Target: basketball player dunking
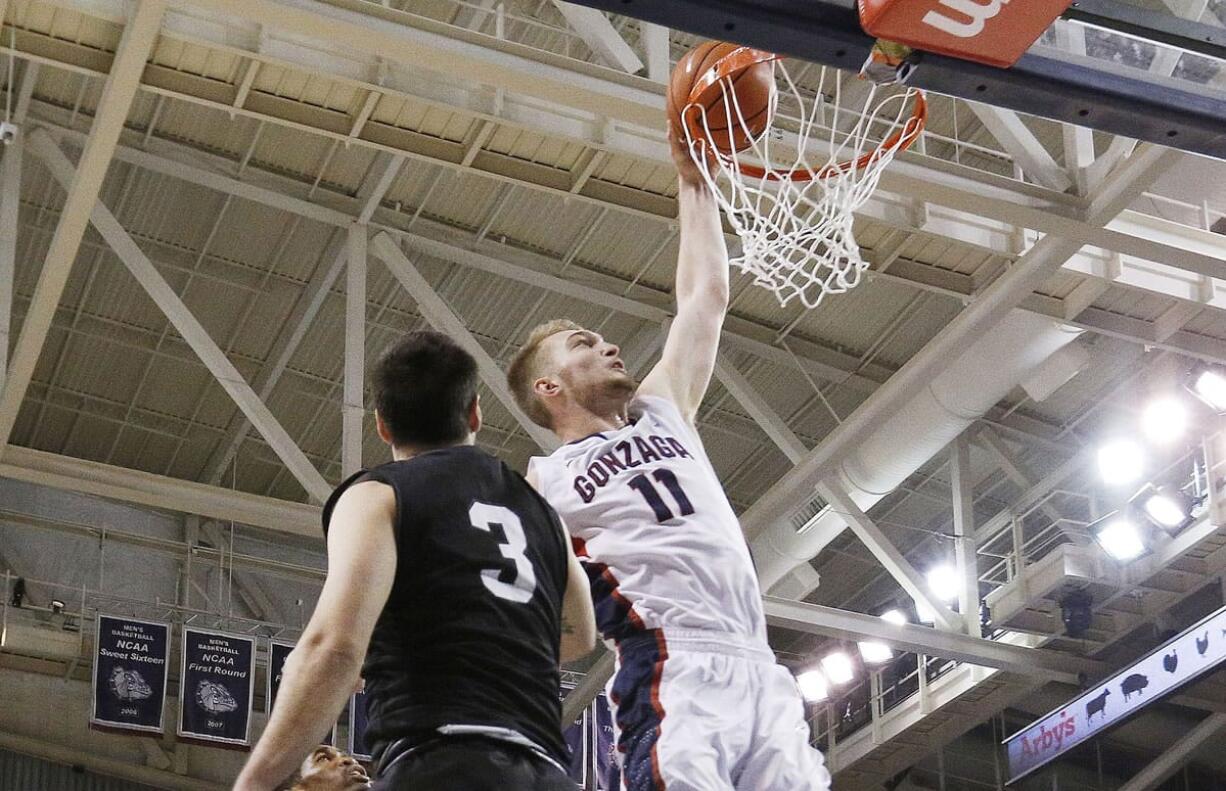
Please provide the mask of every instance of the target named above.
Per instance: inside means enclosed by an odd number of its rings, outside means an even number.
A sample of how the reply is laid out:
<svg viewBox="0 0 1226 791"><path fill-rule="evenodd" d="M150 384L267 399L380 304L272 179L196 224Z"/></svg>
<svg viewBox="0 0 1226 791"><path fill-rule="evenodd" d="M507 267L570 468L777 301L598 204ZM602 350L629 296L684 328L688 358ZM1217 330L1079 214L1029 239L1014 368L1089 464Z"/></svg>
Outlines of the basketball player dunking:
<svg viewBox="0 0 1226 791"><path fill-rule="evenodd" d="M562 768L568 761L561 731L559 662L584 656L594 645L593 615L587 580L571 550L556 513L522 477L472 444L481 424L476 361L448 337L434 333L414 333L385 353L373 374L378 434L391 448L394 461L350 477L331 497L322 514L328 542L328 573L316 609L289 661L271 720L235 788L244 791L267 791L286 778L335 721L360 674L365 678L368 721L367 738L378 768L375 789L463 789L467 791L576 791Z"/></svg>
<svg viewBox="0 0 1226 791"><path fill-rule="evenodd" d="M827 789L831 780L819 753L810 746L802 703L792 676L776 660L768 645L758 582L740 526L694 428L694 417L710 381L728 300L729 265L717 205L684 146L672 135L673 158L679 170L680 251L676 275L677 312L658 363L639 385L624 368L616 345L566 320L537 326L507 372L509 383L522 409L566 443L552 455L531 460L528 478L561 514L591 581L598 625L605 639L617 644L617 670L609 686L626 789L795 791Z"/></svg>

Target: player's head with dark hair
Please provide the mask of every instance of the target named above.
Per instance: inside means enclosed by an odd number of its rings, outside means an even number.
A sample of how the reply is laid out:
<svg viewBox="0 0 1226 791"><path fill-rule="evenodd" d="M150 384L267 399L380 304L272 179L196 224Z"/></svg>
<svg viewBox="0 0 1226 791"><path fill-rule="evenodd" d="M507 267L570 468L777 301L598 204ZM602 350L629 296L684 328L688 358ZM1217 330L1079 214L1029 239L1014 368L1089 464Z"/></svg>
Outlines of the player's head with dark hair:
<svg viewBox="0 0 1226 791"><path fill-rule="evenodd" d="M362 791L371 787L371 781L365 770L353 757L330 746L320 745L303 762L297 774L283 787L291 791Z"/></svg>
<svg viewBox="0 0 1226 791"><path fill-rule="evenodd" d="M448 336L435 332L423 331L408 334L385 352L374 367L372 378L379 434L388 443L397 448L420 448L443 447L468 442L480 427L481 417L477 396L479 381L477 363L473 357Z"/></svg>
<svg viewBox="0 0 1226 791"><path fill-rule="evenodd" d="M569 320L562 319L548 322L533 329L524 345L512 361L507 372L508 385L517 403L535 423L554 430L559 422L576 413L591 412L599 414L618 409L631 399L637 385L621 361L619 348L599 335Z"/></svg>

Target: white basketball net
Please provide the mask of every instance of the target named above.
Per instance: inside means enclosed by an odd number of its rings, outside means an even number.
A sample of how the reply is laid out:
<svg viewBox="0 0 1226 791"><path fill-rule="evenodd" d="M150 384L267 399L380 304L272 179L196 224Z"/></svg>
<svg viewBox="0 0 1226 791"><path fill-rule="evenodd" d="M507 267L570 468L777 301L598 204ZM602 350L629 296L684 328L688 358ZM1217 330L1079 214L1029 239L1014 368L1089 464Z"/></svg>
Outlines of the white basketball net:
<svg viewBox="0 0 1226 791"><path fill-rule="evenodd" d="M753 276L756 284L772 292L783 306L798 298L807 308L816 308L828 294L843 293L859 284L869 265L862 256L853 232L854 213L870 198L887 164L917 136L922 123L911 116L920 92L896 85L888 86L854 78L845 86L840 72L820 66L818 85L800 88L780 61L773 62L778 90L773 93L768 130L742 152L716 153L709 159L700 154L705 142L683 123L692 155L742 243L742 252L730 263ZM729 130L740 130L751 139L729 78L723 79L722 98L709 115L692 109L707 137L711 135L709 120L723 112ZM764 172L747 176L742 166L762 168ZM815 174L807 180L796 180L797 171Z"/></svg>

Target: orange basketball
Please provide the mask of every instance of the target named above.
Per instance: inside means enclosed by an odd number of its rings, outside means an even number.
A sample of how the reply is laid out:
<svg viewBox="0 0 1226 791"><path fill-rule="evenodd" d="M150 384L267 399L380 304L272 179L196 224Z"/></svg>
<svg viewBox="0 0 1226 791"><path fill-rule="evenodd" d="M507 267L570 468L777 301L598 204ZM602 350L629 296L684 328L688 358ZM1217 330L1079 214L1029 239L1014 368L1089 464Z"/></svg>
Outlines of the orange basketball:
<svg viewBox="0 0 1226 791"><path fill-rule="evenodd" d="M689 51L678 63L671 76L669 91L669 104L675 114L687 113L684 119L696 133L708 138L718 150L725 154L745 149L764 132L769 124L775 87L773 64L768 61L753 63L728 73L725 79L711 81L698 97L691 97L695 87L724 58L739 51L753 52L740 45L725 42L707 41ZM707 125L693 115L704 112ZM725 96L729 82L735 98Z"/></svg>

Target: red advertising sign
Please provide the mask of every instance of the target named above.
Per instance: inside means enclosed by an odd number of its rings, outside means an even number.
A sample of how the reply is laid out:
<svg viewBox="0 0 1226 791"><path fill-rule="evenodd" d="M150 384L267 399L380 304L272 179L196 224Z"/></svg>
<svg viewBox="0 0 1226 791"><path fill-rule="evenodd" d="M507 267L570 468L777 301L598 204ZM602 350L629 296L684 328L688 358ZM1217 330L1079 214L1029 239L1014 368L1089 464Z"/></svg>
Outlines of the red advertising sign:
<svg viewBox="0 0 1226 791"><path fill-rule="evenodd" d="M862 27L873 36L921 50L1003 67L1012 66L1071 5L1071 0L858 0Z"/></svg>

